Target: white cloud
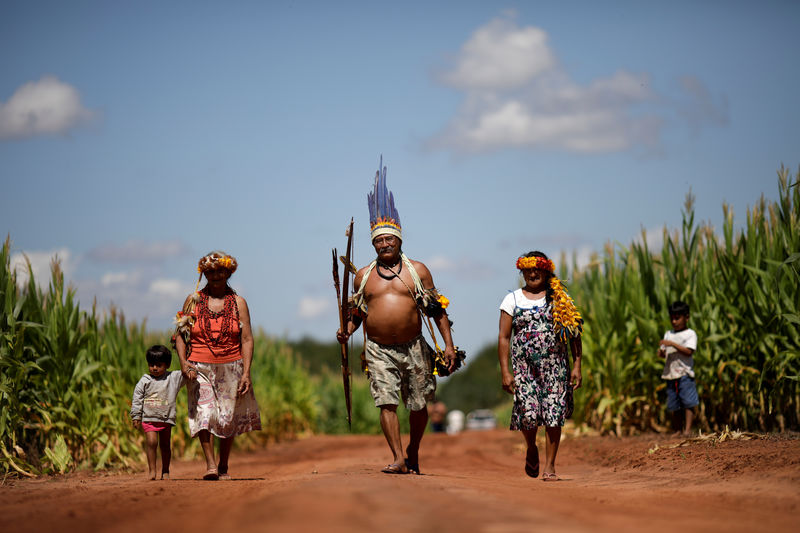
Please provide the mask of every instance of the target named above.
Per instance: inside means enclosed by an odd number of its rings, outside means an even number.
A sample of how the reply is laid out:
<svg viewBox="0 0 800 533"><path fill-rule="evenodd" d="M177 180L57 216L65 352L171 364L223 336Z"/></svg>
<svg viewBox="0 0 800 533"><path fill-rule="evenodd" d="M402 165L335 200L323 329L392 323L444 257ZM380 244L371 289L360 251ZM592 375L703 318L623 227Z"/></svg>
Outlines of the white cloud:
<svg viewBox="0 0 800 533"><path fill-rule="evenodd" d="M159 297L169 298L173 300L180 300L181 296L185 296L186 292L183 282L175 279L165 279L163 278L154 280L149 287L149 293Z"/></svg>
<svg viewBox="0 0 800 533"><path fill-rule="evenodd" d="M47 287L51 278L51 265L54 260L59 261L61 269L66 279L70 277L74 271L76 262L70 250L66 248L60 248L55 250L45 251L29 251L12 254L10 258L10 264L11 270L16 272L17 285L21 287L25 286L28 282L28 262L30 262L31 269L35 280L38 286L43 287Z"/></svg>
<svg viewBox="0 0 800 533"><path fill-rule="evenodd" d="M547 33L536 27L518 28L510 19L498 18L475 31L472 36L462 47L454 69L441 75L442 82L460 89L506 89L521 86L535 76L554 67L555 59L547 44Z"/></svg>
<svg viewBox="0 0 800 533"><path fill-rule="evenodd" d="M87 256L94 261L110 263L144 263L161 262L167 259L184 256L191 251L187 245L178 240L154 242L147 242L139 240L132 240L120 245L111 243L100 246L88 252Z"/></svg>
<svg viewBox="0 0 800 533"><path fill-rule="evenodd" d="M105 288L114 285L118 285L134 283L138 281L138 277L131 273L127 272L108 272L101 277L101 283Z"/></svg>
<svg viewBox="0 0 800 533"><path fill-rule="evenodd" d="M439 274L448 274L452 273L456 278L467 280L482 280L490 278L496 273L488 264L465 257L457 258L451 258L439 255L432 258L425 263L436 280Z"/></svg>
<svg viewBox="0 0 800 533"><path fill-rule="evenodd" d="M429 147L472 153L508 148L535 149L552 149L583 153L603 153L627 150L639 146L651 148L659 143L662 126L670 115L683 115L695 129L704 123L727 124L727 102L721 97L715 97L695 78L687 76L680 80L685 101L670 101L653 90L649 74L618 71L583 84L576 83L558 62L544 30L531 26L519 27L512 13L492 20L477 30L461 48L449 69L436 75L438 82L463 90L464 100L456 114L444 128L428 142Z"/></svg>
<svg viewBox="0 0 800 533"><path fill-rule="evenodd" d="M53 76L44 76L39 80L26 83L17 89L7 102L0 104L0 139L19 139L48 134L62 134L92 119L95 113L82 106L80 94L77 89Z"/></svg>
<svg viewBox="0 0 800 533"><path fill-rule="evenodd" d="M298 305L298 316L303 319L312 319L317 318L326 313L330 309L331 305L328 298L305 296L300 301Z"/></svg>
<svg viewBox="0 0 800 533"><path fill-rule="evenodd" d="M455 263L448 258L444 256L435 256L426 263L426 265L432 272L443 271L449 271L455 268Z"/></svg>

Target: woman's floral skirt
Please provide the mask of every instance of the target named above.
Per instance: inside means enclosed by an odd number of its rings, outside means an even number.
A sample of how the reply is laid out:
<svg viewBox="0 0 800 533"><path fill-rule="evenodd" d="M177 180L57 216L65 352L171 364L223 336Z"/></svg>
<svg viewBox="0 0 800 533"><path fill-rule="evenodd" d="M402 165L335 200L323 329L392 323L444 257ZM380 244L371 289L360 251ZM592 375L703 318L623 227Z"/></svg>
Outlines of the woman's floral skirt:
<svg viewBox="0 0 800 533"><path fill-rule="evenodd" d="M191 363L197 367L198 378L187 382L189 427L192 438L204 429L218 437L228 438L248 432L261 429L260 412L252 387L244 396L237 397L237 388L244 371L242 359L227 363Z"/></svg>

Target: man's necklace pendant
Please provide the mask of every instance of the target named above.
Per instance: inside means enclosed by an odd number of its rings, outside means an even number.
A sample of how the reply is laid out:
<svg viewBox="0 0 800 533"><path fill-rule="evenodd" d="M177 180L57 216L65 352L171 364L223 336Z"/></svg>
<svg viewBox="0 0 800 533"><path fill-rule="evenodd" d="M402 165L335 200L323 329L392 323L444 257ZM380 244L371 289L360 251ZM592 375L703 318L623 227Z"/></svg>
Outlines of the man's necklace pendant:
<svg viewBox="0 0 800 533"><path fill-rule="evenodd" d="M398 271L396 272L390 267L378 262L377 265L376 271L381 278L387 280L391 280L395 278L395 277L399 277L400 272L402 272L402 261L398 261ZM391 272L391 275L386 275L381 272L381 267Z"/></svg>

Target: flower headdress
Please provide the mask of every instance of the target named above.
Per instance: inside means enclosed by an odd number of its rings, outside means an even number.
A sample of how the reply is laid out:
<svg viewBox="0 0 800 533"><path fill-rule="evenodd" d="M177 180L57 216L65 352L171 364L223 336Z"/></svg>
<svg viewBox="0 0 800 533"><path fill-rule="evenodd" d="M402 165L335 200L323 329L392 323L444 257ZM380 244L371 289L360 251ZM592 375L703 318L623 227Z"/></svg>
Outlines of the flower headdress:
<svg viewBox="0 0 800 533"><path fill-rule="evenodd" d="M554 273L554 265L551 260L541 257L522 257L518 258L516 263L517 269L539 269L547 271L551 274L549 283L552 295L552 311L555 331L556 335L563 343L570 338L581 336L583 320L572 298L568 295L562 281Z"/></svg>
<svg viewBox="0 0 800 533"><path fill-rule="evenodd" d="M199 275L195 290L193 297L196 295L204 272L220 268L226 268L231 275L236 271L238 264L237 260L232 256L222 251L212 251L199 260L197 270Z"/></svg>
<svg viewBox="0 0 800 533"><path fill-rule="evenodd" d="M232 274L236 271L238 264L235 258L221 251L214 251L201 258L198 263L197 271L201 274L206 271L218 268L226 268Z"/></svg>
<svg viewBox="0 0 800 533"><path fill-rule="evenodd" d="M517 258L516 267L521 270L526 269L538 269L545 270L551 273L554 273L554 265L552 261L546 258L533 256L529 257L523 257L525 256Z"/></svg>
<svg viewBox="0 0 800 533"><path fill-rule="evenodd" d="M389 192L386 183L386 178L387 168L383 165L381 156L378 172L376 172L373 192L369 193L367 197L370 217L371 240L382 234L390 234L402 239L402 230L399 215L394 204L393 194Z"/></svg>

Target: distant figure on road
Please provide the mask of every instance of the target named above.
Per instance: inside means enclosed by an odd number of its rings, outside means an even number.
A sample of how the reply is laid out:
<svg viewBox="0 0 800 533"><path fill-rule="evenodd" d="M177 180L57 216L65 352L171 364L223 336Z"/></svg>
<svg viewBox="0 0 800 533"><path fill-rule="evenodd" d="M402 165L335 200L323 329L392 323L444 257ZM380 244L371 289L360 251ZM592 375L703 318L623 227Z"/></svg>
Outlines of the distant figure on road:
<svg viewBox="0 0 800 533"><path fill-rule="evenodd" d="M447 413L447 408L444 402L438 401L428 406L429 421L432 432L436 433L445 432L445 421Z"/></svg>
<svg viewBox="0 0 800 533"><path fill-rule="evenodd" d="M465 415L462 411L458 410L451 410L447 415L446 431L448 435L454 435L459 433L464 430L465 422Z"/></svg>
<svg viewBox="0 0 800 533"><path fill-rule="evenodd" d="M523 275L524 287L508 294L501 303L498 342L498 351L503 389L514 395L514 400L510 429L522 431L527 443L525 474L535 478L539 476L539 456L535 440L538 427L545 426L546 440L546 462L542 472L542 481L555 481L559 479L555 472L555 463L563 425L574 409L572 391L580 386L582 346L581 342L582 320L572 300L567 294L561 282L554 274L554 266L544 253L533 251L518 258L516 265ZM571 349L574 365L569 369L568 353ZM513 372L509 371L509 339Z"/></svg>
<svg viewBox="0 0 800 533"><path fill-rule="evenodd" d="M445 310L448 301L436 291L430 271L423 263L409 259L402 251L402 238L400 220L393 199L386 186L386 167L378 167L373 192L368 195L372 244L378 257L355 275L354 286L359 288L353 298L353 310L344 330L337 331L337 339L344 344L363 322L366 331L365 354L371 393L380 412L381 427L393 455L393 462L381 470L388 474L419 473L419 446L428 421L427 403L434 400L436 384L433 373L432 350L422 335L422 312L433 319L445 343L443 356L451 372L456 368L457 355L452 340L448 316ZM404 451L402 444L397 409L401 395L410 413L410 442Z"/></svg>
<svg viewBox="0 0 800 533"><path fill-rule="evenodd" d="M665 365L661 378L666 381L667 409L673 413L673 425L676 430L675 435L690 436L694 417L694 409L699 403L695 382L693 354L697 346L697 333L687 326L690 310L689 305L681 301L675 301L669 307L670 320L673 328L665 333L659 345L658 353L660 357L665 358Z"/></svg>

